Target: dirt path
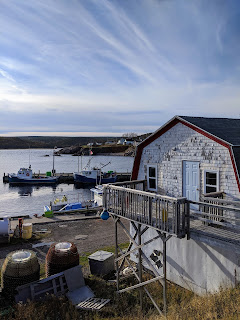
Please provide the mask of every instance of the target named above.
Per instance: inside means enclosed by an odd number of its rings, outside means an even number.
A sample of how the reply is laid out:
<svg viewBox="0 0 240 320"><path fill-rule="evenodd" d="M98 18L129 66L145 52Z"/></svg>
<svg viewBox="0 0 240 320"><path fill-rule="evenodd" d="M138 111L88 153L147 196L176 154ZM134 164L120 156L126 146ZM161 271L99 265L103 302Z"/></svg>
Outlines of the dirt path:
<svg viewBox="0 0 240 320"><path fill-rule="evenodd" d="M112 218L105 221L101 219L91 219L87 220L71 221L53 223L49 223L44 225L38 224L33 224L33 232L44 229L51 232L46 234L41 240L28 240L30 241L16 244L6 245L0 244L0 266L1 266L7 254L15 250L24 249L30 249L36 252L40 262L44 262L46 254L49 248L48 246L45 246L32 249L32 245L41 242L50 242L67 241L74 242L78 249L79 254L87 253L96 251L108 246L113 246L115 242L115 227ZM128 238L120 227L118 229L118 243L128 242ZM125 221L124 225L129 229L129 222Z"/></svg>

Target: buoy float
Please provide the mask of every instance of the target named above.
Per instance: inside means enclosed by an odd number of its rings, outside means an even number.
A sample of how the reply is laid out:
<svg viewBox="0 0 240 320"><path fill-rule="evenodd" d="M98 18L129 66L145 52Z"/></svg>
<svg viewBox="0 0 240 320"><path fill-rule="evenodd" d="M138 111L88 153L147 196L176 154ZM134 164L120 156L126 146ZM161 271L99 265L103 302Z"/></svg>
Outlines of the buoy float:
<svg viewBox="0 0 240 320"><path fill-rule="evenodd" d="M108 209L104 209L101 214L100 216L102 220L107 220L110 216L108 211L106 210Z"/></svg>

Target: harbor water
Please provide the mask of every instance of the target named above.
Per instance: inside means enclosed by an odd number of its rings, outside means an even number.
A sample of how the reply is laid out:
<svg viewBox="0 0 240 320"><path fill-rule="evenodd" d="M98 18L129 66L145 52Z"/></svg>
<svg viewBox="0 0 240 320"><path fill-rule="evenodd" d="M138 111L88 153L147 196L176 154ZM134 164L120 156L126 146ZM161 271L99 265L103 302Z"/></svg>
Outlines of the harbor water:
<svg viewBox="0 0 240 320"><path fill-rule="evenodd" d="M47 149L17 149L13 150L0 150L0 173L2 178L4 174L15 173L22 167L29 167L29 163L34 173L42 172L41 173L52 171L53 165L53 161L56 172L61 173L72 173L77 171L82 168L86 167L90 159L90 167L101 167L110 162L103 170L107 172L111 170L124 173L131 172L134 160L132 157L114 156L97 156L87 157L89 156L78 157L70 155L53 156L53 150ZM43 213L44 205L48 205L57 198L60 199L65 195L70 202L88 200L91 198L91 193L89 188L78 188L73 184L59 184L55 186L33 186L29 185L21 186L12 186L7 183L3 183L1 178L0 185L0 193L1 197L0 206L0 217L9 216L39 215Z"/></svg>

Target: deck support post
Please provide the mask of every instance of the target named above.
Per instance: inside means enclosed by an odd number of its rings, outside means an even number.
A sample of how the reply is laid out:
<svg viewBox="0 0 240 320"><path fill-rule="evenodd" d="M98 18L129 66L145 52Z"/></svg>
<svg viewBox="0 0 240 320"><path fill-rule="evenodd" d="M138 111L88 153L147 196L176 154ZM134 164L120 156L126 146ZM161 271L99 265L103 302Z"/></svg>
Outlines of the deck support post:
<svg viewBox="0 0 240 320"><path fill-rule="evenodd" d="M144 243L142 243L141 238L142 234L147 231L148 227L143 227L141 223L135 224L132 220L131 223L135 231L133 238L124 225L121 221L119 217L115 217L112 215L115 225L115 258L116 276L117 292L119 293L131 290L139 287L140 306L143 311L143 289L161 316L166 316L166 276L166 242L171 236L169 235L167 236L158 231L158 236L151 239ZM142 251L141 247L159 238L161 238L163 242L163 255L164 275L162 276L160 275ZM125 260L132 271L138 281L138 284L128 288L120 290L119 289L120 271L124 264ZM164 308L163 313L160 309L149 292L145 286L150 283L155 281L159 281L163 287L163 296ZM118 230L117 223L121 226L123 230L128 237L130 242L127 252L123 252L118 245ZM143 258L147 264L149 268L155 276L153 279L143 282L142 271L143 271L142 262ZM127 256L136 249L138 252L138 272L136 272L130 261ZM120 265L119 264L119 259L123 259ZM133 244L135 248L131 250Z"/></svg>
<svg viewBox="0 0 240 320"><path fill-rule="evenodd" d="M118 222L118 218L116 218L114 219L115 225L115 261L116 275L117 287L117 291L119 291L119 267L118 260L116 260L118 257L118 224L117 226Z"/></svg>
<svg viewBox="0 0 240 320"><path fill-rule="evenodd" d="M163 285L163 301L164 306L163 308L164 314L166 317L167 311L167 302L166 293L167 289L166 272L166 240L167 242L166 236L164 233L162 238L163 248L163 274L164 278Z"/></svg>
<svg viewBox="0 0 240 320"><path fill-rule="evenodd" d="M139 249L138 247L138 265L139 275L140 283L142 283L142 252L141 246ZM141 310L143 310L143 293L142 288L141 286L139 290L140 306ZM138 240L138 244L141 245L141 224L138 224Z"/></svg>

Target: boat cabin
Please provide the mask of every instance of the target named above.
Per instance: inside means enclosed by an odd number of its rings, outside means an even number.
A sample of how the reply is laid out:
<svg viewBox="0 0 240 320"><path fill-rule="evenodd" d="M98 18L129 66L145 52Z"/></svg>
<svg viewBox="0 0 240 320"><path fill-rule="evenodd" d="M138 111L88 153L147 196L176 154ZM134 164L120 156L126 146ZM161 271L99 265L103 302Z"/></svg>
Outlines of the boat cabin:
<svg viewBox="0 0 240 320"><path fill-rule="evenodd" d="M28 179L32 179L32 170L29 166L29 168L20 168L18 171L17 176L20 178Z"/></svg>

